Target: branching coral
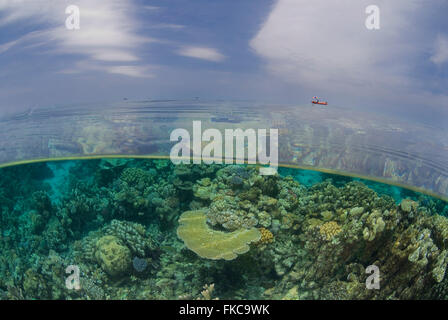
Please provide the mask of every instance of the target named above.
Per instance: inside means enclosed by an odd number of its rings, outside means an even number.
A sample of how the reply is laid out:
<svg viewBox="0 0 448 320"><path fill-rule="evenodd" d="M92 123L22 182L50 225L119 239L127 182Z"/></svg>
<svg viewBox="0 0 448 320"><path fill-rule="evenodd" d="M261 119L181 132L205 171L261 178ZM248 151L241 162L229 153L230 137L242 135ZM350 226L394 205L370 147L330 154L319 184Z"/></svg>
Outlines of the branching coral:
<svg viewBox="0 0 448 320"><path fill-rule="evenodd" d="M258 243L259 244L265 244L272 243L274 240L274 235L268 229L261 227L263 228L259 228L260 234L261 232L261 237Z"/></svg>

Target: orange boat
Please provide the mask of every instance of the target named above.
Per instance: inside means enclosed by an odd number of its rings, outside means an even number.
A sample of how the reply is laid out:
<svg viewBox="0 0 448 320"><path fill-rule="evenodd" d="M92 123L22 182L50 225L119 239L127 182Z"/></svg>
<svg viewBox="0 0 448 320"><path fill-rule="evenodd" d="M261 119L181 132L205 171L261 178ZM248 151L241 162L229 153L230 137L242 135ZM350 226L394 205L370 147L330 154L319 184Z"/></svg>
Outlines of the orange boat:
<svg viewBox="0 0 448 320"><path fill-rule="evenodd" d="M312 104L323 105L328 105L328 102L324 101L320 101L318 97L316 95L311 102Z"/></svg>

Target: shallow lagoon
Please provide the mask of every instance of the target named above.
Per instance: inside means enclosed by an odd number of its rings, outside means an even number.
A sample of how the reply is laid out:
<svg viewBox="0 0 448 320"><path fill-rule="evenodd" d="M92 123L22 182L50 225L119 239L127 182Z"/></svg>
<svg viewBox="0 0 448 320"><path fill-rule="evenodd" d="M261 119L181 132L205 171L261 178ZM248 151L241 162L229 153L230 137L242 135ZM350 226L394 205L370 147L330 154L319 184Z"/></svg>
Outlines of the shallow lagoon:
<svg viewBox="0 0 448 320"><path fill-rule="evenodd" d="M446 202L411 190L358 178L293 168L279 168L278 176L259 176L257 167L230 165L173 165L168 159L93 159L34 163L2 168L0 183L0 299L330 299L446 299L448 294L448 282L445 271L448 260L448 207ZM79 271L79 289L67 289L68 265ZM366 289L366 283L374 283L366 269L374 264L380 273L379 289Z"/></svg>

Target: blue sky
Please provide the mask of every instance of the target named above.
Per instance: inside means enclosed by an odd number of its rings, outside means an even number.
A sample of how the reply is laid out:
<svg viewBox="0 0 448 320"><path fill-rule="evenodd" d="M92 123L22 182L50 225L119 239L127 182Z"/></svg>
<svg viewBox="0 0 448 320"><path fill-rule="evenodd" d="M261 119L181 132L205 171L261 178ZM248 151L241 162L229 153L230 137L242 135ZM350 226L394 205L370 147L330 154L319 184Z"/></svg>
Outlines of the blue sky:
<svg viewBox="0 0 448 320"><path fill-rule="evenodd" d="M324 0L212 0L164 0L154 1L132 0L127 1L111 0L0 0L0 112L50 105L128 99L167 98L187 99L198 96L204 99L246 99L270 102L305 104L315 95L326 97L332 105L390 112L412 118L443 121L448 112L448 23L444 15L448 10L448 2L441 0L421 1L417 0L375 1L353 0L328 1ZM380 30L367 30L363 24L366 18L365 7L375 3L380 9ZM66 7L73 4L80 8L80 30L65 29Z"/></svg>

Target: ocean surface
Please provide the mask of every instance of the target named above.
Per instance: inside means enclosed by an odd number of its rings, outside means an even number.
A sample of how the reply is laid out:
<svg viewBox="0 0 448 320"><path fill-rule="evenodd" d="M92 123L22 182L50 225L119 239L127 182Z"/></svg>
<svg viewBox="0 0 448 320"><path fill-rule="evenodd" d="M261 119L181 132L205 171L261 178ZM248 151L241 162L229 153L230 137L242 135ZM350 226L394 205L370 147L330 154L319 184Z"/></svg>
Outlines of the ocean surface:
<svg viewBox="0 0 448 320"><path fill-rule="evenodd" d="M279 130L279 163L292 165L307 169L328 171L371 178L428 192L448 199L448 129L410 121L377 113L343 108L338 106L316 107L301 105L264 104L244 101L158 100L112 102L111 103L59 106L48 108L35 108L19 114L11 114L0 118L0 166L28 160L100 156L105 155L168 156L173 145L169 135L174 129L183 128L192 133L192 121L201 121L203 130L214 128L224 133L224 129L249 128L256 130L275 128Z"/></svg>
<svg viewBox="0 0 448 320"><path fill-rule="evenodd" d="M448 299L448 279L445 275L448 259L448 136L446 129L406 121L388 116L343 108L260 104L244 101L161 101L149 100L33 109L0 117L0 299L428 299ZM193 121L201 121L202 130L215 129L223 133L228 129L279 129L278 173L270 176L260 175L260 165L232 164L173 164L168 157L175 142L170 140L170 133L179 128L191 132Z"/></svg>

